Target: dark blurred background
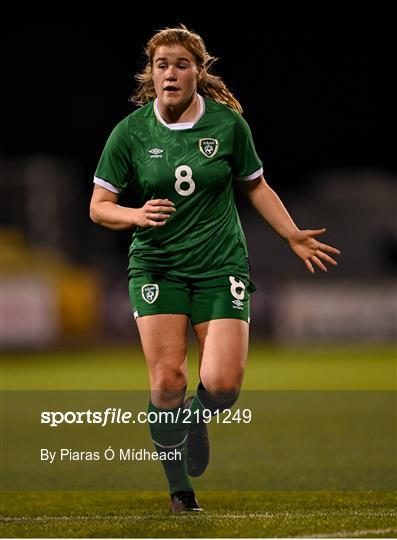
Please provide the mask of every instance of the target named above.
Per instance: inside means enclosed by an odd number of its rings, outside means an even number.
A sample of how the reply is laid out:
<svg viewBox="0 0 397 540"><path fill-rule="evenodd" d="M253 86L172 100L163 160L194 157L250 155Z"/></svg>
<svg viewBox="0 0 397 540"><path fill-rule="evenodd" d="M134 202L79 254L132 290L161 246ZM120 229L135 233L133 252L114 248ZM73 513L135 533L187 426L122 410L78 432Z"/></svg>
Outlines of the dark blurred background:
<svg viewBox="0 0 397 540"><path fill-rule="evenodd" d="M394 341L396 324L395 270L397 265L395 112L396 90L395 39L391 13L380 3L366 7L357 4L297 5L291 3L264 4L261 15L247 4L244 11L216 13L214 4L195 5L196 15L179 8L124 8L89 22L22 22L6 24L2 32L3 109L0 154L3 305L3 343L6 348L37 347L77 341L137 339L130 311L126 279L127 253L131 232L112 232L91 223L88 214L93 174L104 144L113 126L133 109L128 99L134 88L134 74L144 67L143 47L157 29L184 23L202 36L210 53L220 58L214 67L244 106L244 114L251 127L267 181L278 192L300 228L328 228L323 240L342 249L339 267L313 277L237 192L237 202L249 246L253 280L259 287L252 300L252 331L255 338L270 341ZM134 192L127 191L120 203L134 206Z"/></svg>

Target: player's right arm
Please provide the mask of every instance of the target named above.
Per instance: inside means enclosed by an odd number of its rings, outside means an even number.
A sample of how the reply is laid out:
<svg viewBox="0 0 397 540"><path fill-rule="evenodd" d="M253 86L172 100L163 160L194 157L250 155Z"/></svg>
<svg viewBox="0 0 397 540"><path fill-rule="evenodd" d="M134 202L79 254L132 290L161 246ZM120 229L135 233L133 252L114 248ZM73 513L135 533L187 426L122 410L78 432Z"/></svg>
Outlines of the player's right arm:
<svg viewBox="0 0 397 540"><path fill-rule="evenodd" d="M90 204L90 218L96 223L115 230L129 229L137 226L145 228L150 227L163 227L172 213L176 211L173 203L167 199L155 199L147 201L142 208L131 208L118 205L118 201L119 195L95 184Z"/></svg>

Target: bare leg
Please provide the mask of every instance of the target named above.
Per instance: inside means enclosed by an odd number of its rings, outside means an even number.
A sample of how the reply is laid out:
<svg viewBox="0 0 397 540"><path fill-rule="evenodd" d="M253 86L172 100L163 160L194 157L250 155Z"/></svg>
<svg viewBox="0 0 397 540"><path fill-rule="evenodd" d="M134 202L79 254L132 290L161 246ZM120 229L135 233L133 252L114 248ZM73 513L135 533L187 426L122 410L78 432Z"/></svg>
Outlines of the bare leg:
<svg viewBox="0 0 397 540"><path fill-rule="evenodd" d="M166 409L171 409L178 406L183 399L187 382L187 369L186 365L188 316L181 314L159 314L139 317L137 323L144 354L148 365L152 403L159 408Z"/></svg>
<svg viewBox="0 0 397 540"><path fill-rule="evenodd" d="M226 402L233 398L238 393L242 383L247 358L249 335L249 325L244 321L236 319L218 319L194 325L194 330L199 343L200 355L200 379L208 393L213 397L215 401Z"/></svg>

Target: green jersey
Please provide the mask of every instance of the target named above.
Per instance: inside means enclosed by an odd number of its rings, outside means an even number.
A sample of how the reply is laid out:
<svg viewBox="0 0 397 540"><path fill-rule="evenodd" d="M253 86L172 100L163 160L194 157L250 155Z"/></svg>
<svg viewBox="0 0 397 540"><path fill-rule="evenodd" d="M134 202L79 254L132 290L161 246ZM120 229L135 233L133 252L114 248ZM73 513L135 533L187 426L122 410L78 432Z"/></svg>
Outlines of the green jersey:
<svg viewBox="0 0 397 540"><path fill-rule="evenodd" d="M113 130L105 146L96 171L94 182L111 191L118 193L132 183L141 205L151 199L170 199L175 205L176 210L163 227L136 228L133 234L129 257L129 274L141 271L164 272L187 278L213 277L228 274L248 277L248 260L246 242L235 204L232 184L234 179L249 180L259 177L262 173L262 164L256 153L249 126L241 115L226 106L199 96L201 111L199 118L190 123L166 124L159 113L156 100L135 111L120 122Z"/></svg>

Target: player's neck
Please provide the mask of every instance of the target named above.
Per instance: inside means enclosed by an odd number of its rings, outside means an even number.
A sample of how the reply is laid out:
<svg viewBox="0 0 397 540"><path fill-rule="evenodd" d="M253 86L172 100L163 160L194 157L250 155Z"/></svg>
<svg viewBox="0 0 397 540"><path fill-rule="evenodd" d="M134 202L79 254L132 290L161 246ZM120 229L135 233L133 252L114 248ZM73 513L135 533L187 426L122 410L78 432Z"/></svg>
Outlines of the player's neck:
<svg viewBox="0 0 397 540"><path fill-rule="evenodd" d="M165 105L158 101L158 109L164 121L168 124L179 123L192 122L196 119L199 114L200 109L200 105L198 97L196 92L189 101L185 103L171 107Z"/></svg>

